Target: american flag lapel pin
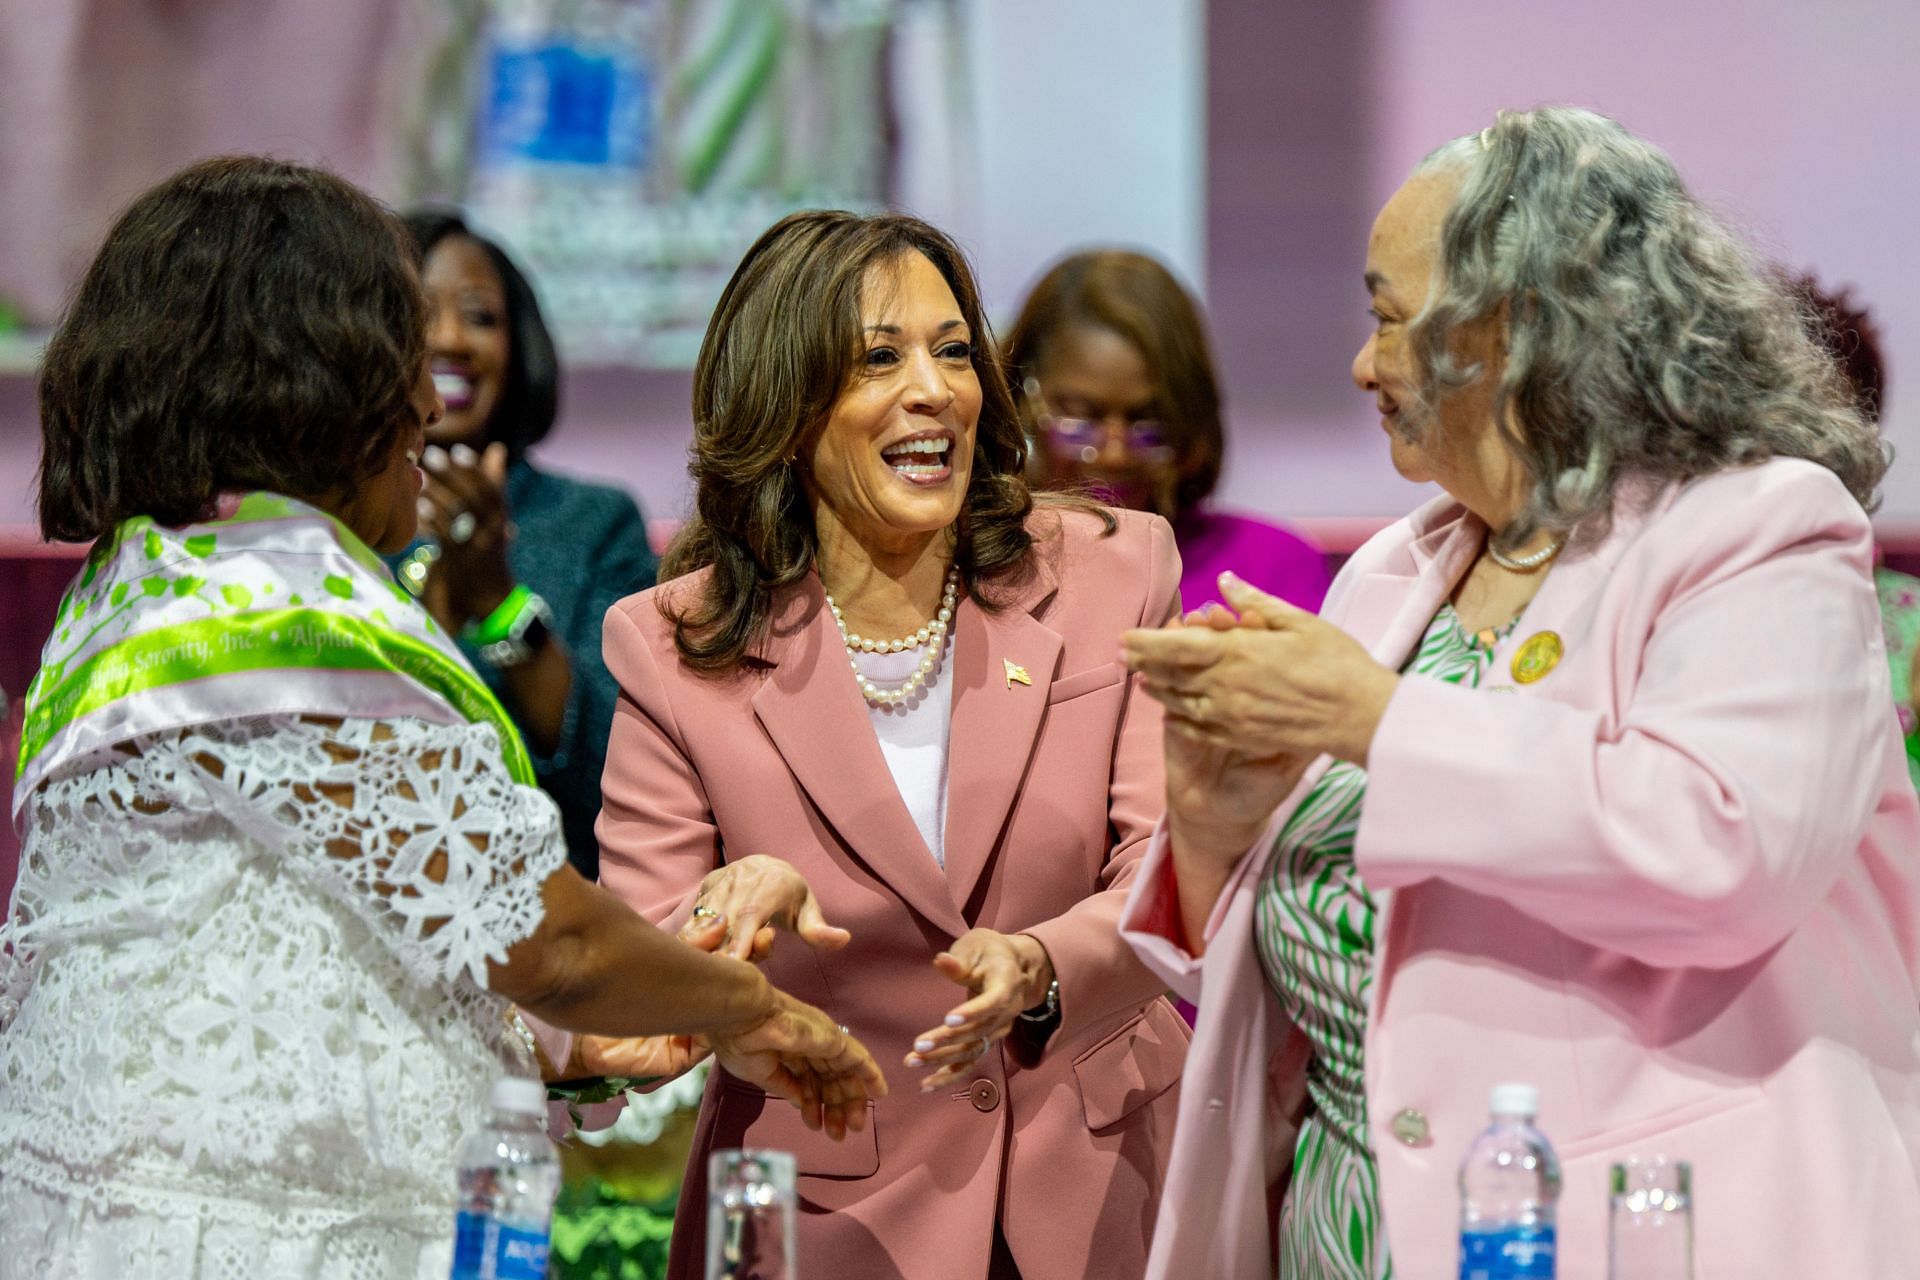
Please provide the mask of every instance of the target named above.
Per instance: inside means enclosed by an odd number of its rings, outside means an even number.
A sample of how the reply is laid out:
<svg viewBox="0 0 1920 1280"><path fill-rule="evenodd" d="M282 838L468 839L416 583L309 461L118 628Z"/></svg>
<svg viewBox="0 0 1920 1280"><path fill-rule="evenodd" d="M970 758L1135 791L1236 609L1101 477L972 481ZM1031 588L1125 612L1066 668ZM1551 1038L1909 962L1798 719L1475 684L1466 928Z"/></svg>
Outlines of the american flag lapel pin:
<svg viewBox="0 0 1920 1280"><path fill-rule="evenodd" d="M1030 676L1025 668L1007 659L1003 659L1007 689L1011 689L1016 684L1030 687L1032 683Z"/></svg>

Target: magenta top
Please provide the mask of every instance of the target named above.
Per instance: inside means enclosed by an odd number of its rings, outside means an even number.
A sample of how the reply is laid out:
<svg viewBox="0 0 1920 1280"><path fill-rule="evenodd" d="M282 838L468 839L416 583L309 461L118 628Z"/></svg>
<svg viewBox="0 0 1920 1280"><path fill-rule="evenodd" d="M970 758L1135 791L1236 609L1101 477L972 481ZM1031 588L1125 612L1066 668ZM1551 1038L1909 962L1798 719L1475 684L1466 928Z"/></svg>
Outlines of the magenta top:
<svg viewBox="0 0 1920 1280"><path fill-rule="evenodd" d="M1219 573L1229 570L1255 586L1298 607L1318 612L1331 580L1324 553L1305 537L1284 527L1256 518L1209 510L1197 510L1182 515L1173 525L1183 567L1180 591L1183 609L1190 611L1210 602L1222 602L1217 583Z"/></svg>

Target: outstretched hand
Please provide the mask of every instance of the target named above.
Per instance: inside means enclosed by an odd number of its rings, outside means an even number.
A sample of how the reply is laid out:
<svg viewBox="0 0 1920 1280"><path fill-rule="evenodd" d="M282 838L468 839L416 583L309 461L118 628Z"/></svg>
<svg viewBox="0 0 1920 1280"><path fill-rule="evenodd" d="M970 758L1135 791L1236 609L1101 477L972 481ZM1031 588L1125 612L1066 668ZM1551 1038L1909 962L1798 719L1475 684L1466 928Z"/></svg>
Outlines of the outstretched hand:
<svg viewBox="0 0 1920 1280"><path fill-rule="evenodd" d="M919 1035L904 1062L910 1069L936 1068L922 1080L922 1092L940 1088L964 1075L994 1044L1010 1032L1018 1015L1044 1001L1055 974L1045 949L1038 940L1026 934L1007 934L975 927L933 959L937 971L969 992L971 997L947 1013L942 1024Z"/></svg>

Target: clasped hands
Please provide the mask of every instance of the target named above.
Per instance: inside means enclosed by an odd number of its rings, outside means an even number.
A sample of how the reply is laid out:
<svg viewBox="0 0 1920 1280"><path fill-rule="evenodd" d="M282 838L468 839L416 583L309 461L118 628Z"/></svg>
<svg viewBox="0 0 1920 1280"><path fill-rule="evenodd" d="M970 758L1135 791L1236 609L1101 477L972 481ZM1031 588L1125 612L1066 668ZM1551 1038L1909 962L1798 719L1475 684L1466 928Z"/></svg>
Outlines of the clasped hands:
<svg viewBox="0 0 1920 1280"><path fill-rule="evenodd" d="M1235 861L1260 833L1312 760L1324 754L1364 766L1376 730L1400 678L1338 627L1261 591L1228 572L1219 581L1229 607L1211 604L1161 628L1129 631L1123 638L1123 661L1143 678L1145 691L1166 709L1165 736L1169 823L1177 840Z"/></svg>
<svg viewBox="0 0 1920 1280"><path fill-rule="evenodd" d="M963 1076L994 1042L1007 1036L1019 1014L1043 1002L1055 976L1044 947L1032 936L975 928L962 935L932 961L937 971L970 993L969 998L948 1012L940 1025L917 1035L903 1063L913 1070L932 1068L920 1084L923 1092L940 1088ZM706 876L695 899L696 917L725 924L724 953L757 963L770 953L777 927L784 928L820 951L835 951L852 940L848 931L828 924L805 877L781 859L755 854L729 863Z"/></svg>
<svg viewBox="0 0 1920 1280"><path fill-rule="evenodd" d="M809 1129L824 1130L835 1140L866 1127L868 1098L886 1096L886 1079L865 1046L820 1010L771 987L768 1007L741 1026L700 1036L664 1035L631 1037L577 1036L568 1062L554 1074L562 1078L593 1076L661 1077L681 1074L711 1055L731 1074L795 1105ZM723 919L704 914L690 919L677 934L681 941L708 952L720 951L728 936Z"/></svg>

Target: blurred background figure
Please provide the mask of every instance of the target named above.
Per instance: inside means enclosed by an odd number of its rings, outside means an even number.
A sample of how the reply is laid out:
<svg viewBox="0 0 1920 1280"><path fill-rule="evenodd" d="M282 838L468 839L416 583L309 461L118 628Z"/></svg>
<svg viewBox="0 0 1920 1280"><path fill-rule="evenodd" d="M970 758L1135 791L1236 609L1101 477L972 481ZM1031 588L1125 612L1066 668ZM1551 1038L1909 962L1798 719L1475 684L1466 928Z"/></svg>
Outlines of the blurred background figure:
<svg viewBox="0 0 1920 1280"><path fill-rule="evenodd" d="M528 460L527 449L548 435L557 410L558 361L532 287L500 246L471 230L456 212L420 209L404 219L423 256L422 276L433 311L427 339L433 376L447 413L428 433L420 538L391 562L400 581L424 601L508 709L533 753L539 782L560 807L570 862L588 878L597 877L599 857L592 826L599 809L599 783L617 690L600 657L600 621L613 601L654 584L657 568L640 511L627 492L545 472Z"/></svg>
<svg viewBox="0 0 1920 1280"><path fill-rule="evenodd" d="M1226 569L1299 607L1317 611L1329 582L1325 557L1309 540L1277 523L1210 509L1206 501L1220 479L1224 452L1221 397L1205 326L1192 298L1168 270L1149 256L1119 249L1077 253L1051 268L1030 293L1007 339L1007 358L1031 441L1030 476L1037 488L1077 489L1114 505L1156 513L1173 523L1183 565L1180 597L1188 610L1219 599L1217 576Z"/></svg>
<svg viewBox="0 0 1920 1280"><path fill-rule="evenodd" d="M1807 305L1814 336L1829 349L1856 396L1861 412L1875 423L1882 417L1886 394L1885 366L1876 329L1866 307L1855 302L1850 289L1827 291L1811 273L1793 283ZM1881 612L1886 652L1897 713L1907 747L1908 771L1920 789L1920 705L1916 705L1915 667L1920 661L1920 578L1892 569L1882 562L1875 565L1874 581Z"/></svg>

